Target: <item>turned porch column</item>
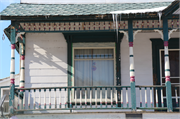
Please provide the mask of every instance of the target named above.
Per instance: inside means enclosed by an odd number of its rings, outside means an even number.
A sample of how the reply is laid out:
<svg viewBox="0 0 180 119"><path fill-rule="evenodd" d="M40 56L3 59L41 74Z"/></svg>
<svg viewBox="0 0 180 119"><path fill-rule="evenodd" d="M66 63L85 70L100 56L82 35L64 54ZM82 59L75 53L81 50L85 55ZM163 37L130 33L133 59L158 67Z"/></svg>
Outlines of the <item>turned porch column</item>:
<svg viewBox="0 0 180 119"><path fill-rule="evenodd" d="M128 33L129 47L129 52L130 66L130 80L131 94L131 98L132 110L135 111L136 109L136 97L135 82L135 74L134 63L133 44L133 31L132 20L128 20Z"/></svg>
<svg viewBox="0 0 180 119"><path fill-rule="evenodd" d="M172 98L171 89L170 74L170 65L169 61L168 46L168 42L169 38L168 33L168 25L167 18L164 18L163 21L163 30L164 46L164 50L165 66L165 77L166 93L167 109L168 112L171 112L173 110L172 103Z"/></svg>
<svg viewBox="0 0 180 119"><path fill-rule="evenodd" d="M11 57L10 72L10 88L9 103L9 108L10 114L13 114L14 112L14 90L15 86L14 84L15 80L14 82L15 78L15 26L12 22L11 27L11 39L10 37L11 43Z"/></svg>

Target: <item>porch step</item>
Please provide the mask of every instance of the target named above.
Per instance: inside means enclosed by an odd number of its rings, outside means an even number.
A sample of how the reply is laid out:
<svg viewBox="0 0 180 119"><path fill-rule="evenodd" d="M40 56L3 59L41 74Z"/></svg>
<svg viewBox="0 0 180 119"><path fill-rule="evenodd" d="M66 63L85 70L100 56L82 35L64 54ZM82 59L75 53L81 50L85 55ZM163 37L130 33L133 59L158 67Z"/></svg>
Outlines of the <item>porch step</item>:
<svg viewBox="0 0 180 119"><path fill-rule="evenodd" d="M126 119L142 119L142 114L126 114Z"/></svg>

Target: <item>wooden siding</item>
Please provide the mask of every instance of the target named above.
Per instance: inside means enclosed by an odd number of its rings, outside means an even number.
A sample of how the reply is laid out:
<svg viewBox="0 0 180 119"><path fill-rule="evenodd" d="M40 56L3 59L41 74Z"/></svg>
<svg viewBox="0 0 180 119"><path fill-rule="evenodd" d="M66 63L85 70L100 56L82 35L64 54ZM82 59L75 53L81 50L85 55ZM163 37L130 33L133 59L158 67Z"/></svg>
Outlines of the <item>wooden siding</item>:
<svg viewBox="0 0 180 119"><path fill-rule="evenodd" d="M25 66L25 88L34 87L50 87L67 86L67 44L65 39L62 33L27 33L26 36L26 45ZM47 96L46 103L49 104L49 99L48 95L49 91L47 89ZM36 93L36 100L38 104L38 99L39 95L38 90ZM51 96L51 100L53 100L54 96L54 91L52 90ZM44 105L44 100L42 97L41 101ZM33 97L35 93L31 93L31 97ZM62 100L65 101L65 99L62 95ZM31 100L31 107L33 103L33 100ZM63 92L65 97L66 96L65 92ZM43 98L43 93L41 95ZM52 105L53 107L53 102Z"/></svg>

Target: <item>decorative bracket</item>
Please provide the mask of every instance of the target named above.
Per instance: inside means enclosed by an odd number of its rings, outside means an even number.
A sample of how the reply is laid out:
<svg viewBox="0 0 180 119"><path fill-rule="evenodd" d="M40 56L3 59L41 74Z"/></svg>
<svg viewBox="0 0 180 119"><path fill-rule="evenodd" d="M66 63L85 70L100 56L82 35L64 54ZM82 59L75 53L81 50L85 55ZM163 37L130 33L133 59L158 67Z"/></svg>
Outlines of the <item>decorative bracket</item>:
<svg viewBox="0 0 180 119"><path fill-rule="evenodd" d="M129 32L123 31L119 31L120 33L124 33L124 34L126 37L127 41L129 41L128 38L129 40L128 33Z"/></svg>
<svg viewBox="0 0 180 119"><path fill-rule="evenodd" d="M137 33L143 31L141 30L137 30L133 33L134 35L133 36L135 41L135 37Z"/></svg>
<svg viewBox="0 0 180 119"><path fill-rule="evenodd" d="M160 30L155 30L153 31L157 32L161 35L161 39L164 40L163 36L163 32Z"/></svg>
<svg viewBox="0 0 180 119"><path fill-rule="evenodd" d="M175 31L179 30L177 29L174 29L170 30L168 34L169 36L168 40L169 39L172 37L170 35Z"/></svg>
<svg viewBox="0 0 180 119"><path fill-rule="evenodd" d="M16 38L16 43L18 41L18 37L22 37L20 36L25 34L25 32L19 32L21 33L17 33Z"/></svg>

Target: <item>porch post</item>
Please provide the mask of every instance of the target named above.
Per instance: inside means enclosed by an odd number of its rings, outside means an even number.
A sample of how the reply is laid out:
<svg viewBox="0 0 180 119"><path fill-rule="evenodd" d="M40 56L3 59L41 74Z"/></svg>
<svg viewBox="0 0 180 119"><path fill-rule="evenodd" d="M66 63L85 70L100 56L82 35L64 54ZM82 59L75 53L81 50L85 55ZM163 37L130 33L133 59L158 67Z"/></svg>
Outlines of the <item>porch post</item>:
<svg viewBox="0 0 180 119"><path fill-rule="evenodd" d="M11 58L10 73L10 88L9 103L9 108L10 114L13 114L14 112L14 92L15 84L14 86L15 74L15 26L12 22L11 27L11 40L10 38L11 42Z"/></svg>
<svg viewBox="0 0 180 119"><path fill-rule="evenodd" d="M164 18L163 21L163 31L164 45L164 49L165 65L165 77L166 93L167 109L168 112L172 112L173 111L172 102L171 86L170 77L170 67L169 62L168 47L168 38L169 40L168 33L168 25L167 18Z"/></svg>
<svg viewBox="0 0 180 119"><path fill-rule="evenodd" d="M24 88L25 78L25 68L24 63L25 57L24 48L24 42L25 38L23 37L21 37L21 39L23 42L23 43L21 42L19 47L20 47L19 53L20 55L20 83L19 81L20 86L18 87L23 88ZM21 94L23 91L24 90L20 90Z"/></svg>
<svg viewBox="0 0 180 119"><path fill-rule="evenodd" d="M133 31L132 20L128 20L128 29L129 43L129 51L130 65L130 80L131 94L131 98L132 110L135 111L136 109L136 98L135 83L135 75L134 64L133 49Z"/></svg>

